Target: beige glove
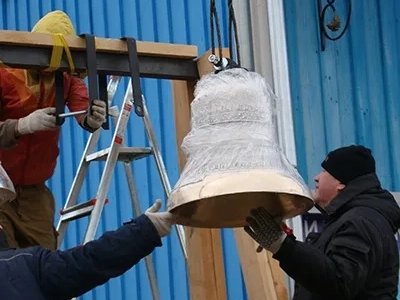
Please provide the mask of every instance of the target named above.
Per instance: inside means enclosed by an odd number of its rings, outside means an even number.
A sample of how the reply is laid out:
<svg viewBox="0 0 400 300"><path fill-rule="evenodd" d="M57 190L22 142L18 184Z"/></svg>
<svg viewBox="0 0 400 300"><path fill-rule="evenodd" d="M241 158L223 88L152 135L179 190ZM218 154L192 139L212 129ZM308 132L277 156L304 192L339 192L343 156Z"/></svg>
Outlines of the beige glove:
<svg viewBox="0 0 400 300"><path fill-rule="evenodd" d="M85 121L88 126L94 129L96 129L100 128L105 121L106 115L106 104L104 101L98 100L94 100L92 108L92 114L88 113L85 117Z"/></svg>
<svg viewBox="0 0 400 300"><path fill-rule="evenodd" d="M161 238L162 237L163 237L169 234L170 234L171 229L173 222L173 217L171 213L167 212L158 212L162 205L161 200L157 199L155 203L149 208L145 211L145 215L148 217L155 227Z"/></svg>
<svg viewBox="0 0 400 300"><path fill-rule="evenodd" d="M59 127L56 124L56 116L55 118L56 108L54 107L49 107L47 108L39 109L33 112L27 116L18 120L17 129L17 133L21 135L35 133L35 132L51 130Z"/></svg>

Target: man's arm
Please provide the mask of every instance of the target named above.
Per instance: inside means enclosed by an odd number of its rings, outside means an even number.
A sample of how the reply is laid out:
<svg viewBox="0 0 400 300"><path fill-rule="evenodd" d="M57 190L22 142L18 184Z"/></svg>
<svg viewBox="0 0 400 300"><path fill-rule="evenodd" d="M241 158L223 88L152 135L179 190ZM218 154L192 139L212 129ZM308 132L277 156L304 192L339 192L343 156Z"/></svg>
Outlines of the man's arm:
<svg viewBox="0 0 400 300"><path fill-rule="evenodd" d="M151 253L155 248L162 245L160 236L154 226L146 215L141 215L130 223L123 226L115 231L109 231L102 235L99 239L66 251L51 251L43 249L41 254L36 258L35 265L38 269L36 274L40 286L44 294L50 299L69 299L83 294L100 285L104 284L110 279L121 275L127 271L136 264L143 258Z"/></svg>
<svg viewBox="0 0 400 300"><path fill-rule="evenodd" d="M375 249L379 249L379 245L374 245L371 236L378 234L368 221L357 219L349 221L342 226L330 242L326 253L311 245L296 241L292 237L287 237L281 246L279 250L273 257L279 261L282 269L299 284L312 293L320 295L325 299L351 299L363 288L370 270L375 267L372 263L377 261Z"/></svg>

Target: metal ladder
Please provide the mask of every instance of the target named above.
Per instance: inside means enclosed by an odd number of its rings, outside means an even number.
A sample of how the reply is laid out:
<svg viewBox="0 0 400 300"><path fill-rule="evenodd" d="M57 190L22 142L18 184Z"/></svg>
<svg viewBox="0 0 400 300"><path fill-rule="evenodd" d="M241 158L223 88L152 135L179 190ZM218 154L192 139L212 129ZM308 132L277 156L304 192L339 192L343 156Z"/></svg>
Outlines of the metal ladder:
<svg viewBox="0 0 400 300"><path fill-rule="evenodd" d="M60 212L61 215L57 227L58 235L58 248L60 247L70 221L89 216L89 221L84 238L84 244L94 239L100 220L102 211L104 206L108 201L106 198L117 161L123 161L134 213L137 216L141 214L131 162L145 157L150 155L154 156L157 167L164 190L167 197L170 195L171 189L169 181L148 113L143 95L142 94L143 108L143 120L148 139L151 147L126 147L124 140L124 134L132 108L133 97L132 83L130 79L124 98L121 113L118 106L109 107L114 97L121 78L117 76L112 76L107 86L109 109L109 114L112 118L116 127L112 139L111 146L105 149L95 152L96 147L103 129L101 128L90 134L81 160L64 207ZM78 197L88 170L90 163L96 161L105 161L105 166L100 181L96 196L94 199L81 203L77 204ZM150 256L146 256L145 261L153 297L154 300L160 300L160 295L157 286L153 262ZM176 224L176 230L185 259L186 261L187 257L184 231L182 226Z"/></svg>

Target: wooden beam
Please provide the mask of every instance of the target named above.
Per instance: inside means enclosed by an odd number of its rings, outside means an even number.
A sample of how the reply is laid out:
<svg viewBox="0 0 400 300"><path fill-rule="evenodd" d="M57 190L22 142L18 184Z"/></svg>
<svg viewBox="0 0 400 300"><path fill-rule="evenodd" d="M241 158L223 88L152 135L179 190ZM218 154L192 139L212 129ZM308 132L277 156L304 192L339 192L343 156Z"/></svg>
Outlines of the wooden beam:
<svg viewBox="0 0 400 300"><path fill-rule="evenodd" d="M197 46L191 45L150 42L145 41L137 41L137 51L140 56L147 56L173 58L183 58L192 59L197 58L198 51ZM35 48L52 48L53 46L52 34L42 33L34 33L26 31L0 30L0 45L23 46L27 46ZM96 37L96 48L99 53L109 53L128 54L126 42L120 39L102 38ZM85 52L86 48L85 40L78 36L65 36L68 46L72 50Z"/></svg>
<svg viewBox="0 0 400 300"><path fill-rule="evenodd" d="M270 264L273 260L265 250L260 253L256 253L256 249L258 246L247 234L243 234L243 229L235 227L234 232L241 264L248 297L249 300L274 300L283 299L281 295L278 295L277 290L281 288L279 282L275 282L273 274L273 269Z"/></svg>
<svg viewBox="0 0 400 300"><path fill-rule="evenodd" d="M190 45L171 44L151 42L137 41L137 50L139 58L139 66L141 77L164 79L195 80L198 78L197 64L194 60L197 56L197 47ZM20 31L0 30L0 60L6 67L30 69L42 69L49 66L53 42L52 35L43 33L35 33ZM96 38L97 60L97 71L101 74L126 76L130 76L127 47L126 42L120 39ZM73 58L76 70L81 72L86 70L85 39L78 36L65 36L67 42ZM63 71L68 71L69 67L65 56L59 69Z"/></svg>
<svg viewBox="0 0 400 300"><path fill-rule="evenodd" d="M288 300L288 294L286 284L285 275L279 266L279 262L272 258L272 254L265 250L260 253L256 253L256 251L258 244L253 240L240 228L235 228L234 232L237 245L246 287L249 300Z"/></svg>
<svg viewBox="0 0 400 300"><path fill-rule="evenodd" d="M214 229L204 229L186 228L187 237L189 278L192 300L209 299L226 299L225 275L223 269L222 245L220 235L220 230ZM266 250L259 254L255 251L258 245L241 229L234 229L235 237L249 300L286 300L288 296L284 274L279 265ZM173 81L173 86L178 149L184 137L190 131L190 104L193 99L194 82ZM207 60L212 51L208 51L198 59L197 66L200 76L212 71L212 66ZM179 162L181 171L185 163L185 158L179 148ZM229 56L229 49L223 49L223 56Z"/></svg>
<svg viewBox="0 0 400 300"><path fill-rule="evenodd" d="M288 295L284 273L275 259L273 259L271 254L264 251L258 254L255 250L258 245L240 228L234 229L234 233L245 283L248 297L249 300L288 300ZM205 61L210 53L210 50L207 55L203 55L200 59ZM229 51L227 50L223 52L223 56L229 56ZM203 66L198 65L199 73L202 67Z"/></svg>
<svg viewBox="0 0 400 300"><path fill-rule="evenodd" d="M227 300L227 297L221 236L219 229L202 229L185 227L188 256L188 268L191 300L203 300L207 299L218 300ZM183 139L190 130L190 104L194 97L193 93L196 82L173 81L173 89L177 143L179 154L179 163L181 171L185 164L185 158L180 148ZM207 62L208 52L198 59L197 63L200 76L212 71L212 65Z"/></svg>

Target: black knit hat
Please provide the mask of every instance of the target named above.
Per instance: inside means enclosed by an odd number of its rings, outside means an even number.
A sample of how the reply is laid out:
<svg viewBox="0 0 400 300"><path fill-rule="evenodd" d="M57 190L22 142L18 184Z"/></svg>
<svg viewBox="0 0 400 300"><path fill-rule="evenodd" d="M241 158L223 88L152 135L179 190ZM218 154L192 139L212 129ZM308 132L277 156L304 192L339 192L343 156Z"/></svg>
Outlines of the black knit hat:
<svg viewBox="0 0 400 300"><path fill-rule="evenodd" d="M321 164L324 169L343 184L347 184L353 180L361 176L372 173L375 173L375 160L371 153L370 149L360 145L350 145L350 146L339 148L330 152L325 159Z"/></svg>

